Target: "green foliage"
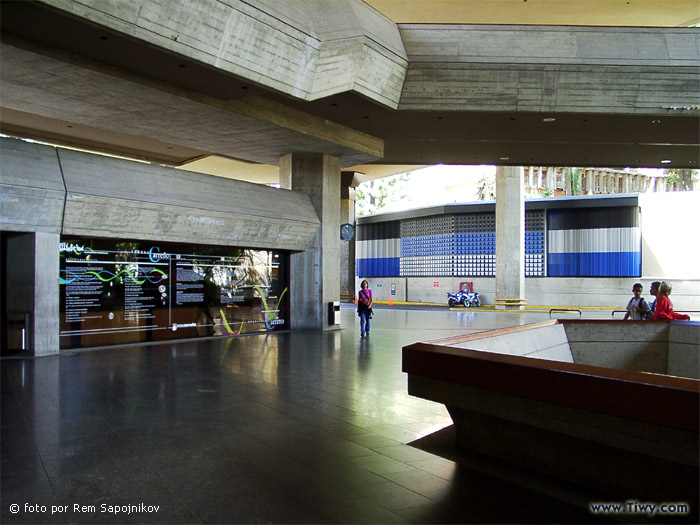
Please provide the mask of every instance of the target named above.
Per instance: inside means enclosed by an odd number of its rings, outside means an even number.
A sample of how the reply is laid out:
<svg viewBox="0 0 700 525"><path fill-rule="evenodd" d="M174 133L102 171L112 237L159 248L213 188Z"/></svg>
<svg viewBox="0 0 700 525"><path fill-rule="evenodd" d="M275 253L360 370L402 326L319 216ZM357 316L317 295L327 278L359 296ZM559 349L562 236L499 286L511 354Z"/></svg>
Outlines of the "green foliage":
<svg viewBox="0 0 700 525"><path fill-rule="evenodd" d="M581 195L581 188L582 168L568 168L570 173L571 181L571 195Z"/></svg>
<svg viewBox="0 0 700 525"><path fill-rule="evenodd" d="M407 197L405 190L405 184L411 176L411 172L401 174L373 180L363 183L356 187L355 198L355 209L357 217L378 214L391 203L396 202Z"/></svg>
<svg viewBox="0 0 700 525"><path fill-rule="evenodd" d="M491 174L484 174L478 182L477 191L478 200L494 200L496 197L496 179L495 175Z"/></svg>
<svg viewBox="0 0 700 525"><path fill-rule="evenodd" d="M667 176L667 183L671 185L675 185L677 191L693 191L700 180L700 171L692 169L666 169L665 173Z"/></svg>

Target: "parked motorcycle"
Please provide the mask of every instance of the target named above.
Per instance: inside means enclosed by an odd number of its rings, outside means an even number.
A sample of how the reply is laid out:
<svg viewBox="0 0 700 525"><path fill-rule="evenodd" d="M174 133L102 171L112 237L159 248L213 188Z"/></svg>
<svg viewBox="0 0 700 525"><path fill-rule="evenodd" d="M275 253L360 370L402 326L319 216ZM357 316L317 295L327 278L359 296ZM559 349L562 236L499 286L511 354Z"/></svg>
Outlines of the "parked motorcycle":
<svg viewBox="0 0 700 525"><path fill-rule="evenodd" d="M448 300L448 304L451 308L459 304L463 304L467 308L474 306L480 307L480 301L478 292L469 292L465 290L461 290L455 293L447 292Z"/></svg>

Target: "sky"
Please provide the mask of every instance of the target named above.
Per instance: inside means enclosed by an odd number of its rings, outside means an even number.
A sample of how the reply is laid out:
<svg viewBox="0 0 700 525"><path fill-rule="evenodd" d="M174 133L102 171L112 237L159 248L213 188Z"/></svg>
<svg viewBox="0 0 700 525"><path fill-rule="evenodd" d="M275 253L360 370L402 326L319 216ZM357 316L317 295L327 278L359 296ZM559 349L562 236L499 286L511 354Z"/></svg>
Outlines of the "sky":
<svg viewBox="0 0 700 525"><path fill-rule="evenodd" d="M377 213L389 213L444 204L473 202L478 200L478 188L480 180L486 175L495 176L497 167L493 165L436 165L409 172L409 180L401 185L402 190L395 196L390 198L387 205ZM637 172L653 175L659 174L664 169L648 168L638 168ZM401 193L407 196L403 199L399 198Z"/></svg>
<svg viewBox="0 0 700 525"><path fill-rule="evenodd" d="M478 200L477 191L478 183L485 174L495 175L497 166L469 166L437 165L410 172L409 180L401 187L405 188L402 193L408 196L403 199L393 198L380 213L394 212L454 202L470 202Z"/></svg>

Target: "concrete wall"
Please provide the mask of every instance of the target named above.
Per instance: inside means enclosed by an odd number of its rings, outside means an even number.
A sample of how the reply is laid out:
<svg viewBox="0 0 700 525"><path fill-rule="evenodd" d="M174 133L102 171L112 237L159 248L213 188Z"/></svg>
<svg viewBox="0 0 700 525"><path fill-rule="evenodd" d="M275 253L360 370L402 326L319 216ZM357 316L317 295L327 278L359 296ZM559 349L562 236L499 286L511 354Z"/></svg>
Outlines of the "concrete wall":
<svg viewBox="0 0 700 525"><path fill-rule="evenodd" d="M452 344L451 347L469 349L550 360L573 363L574 361L564 326L560 324L553 324L549 326L522 329L501 335L470 340L465 342Z"/></svg>
<svg viewBox="0 0 700 525"><path fill-rule="evenodd" d="M591 324L565 323L566 333L575 363L619 369L666 374L668 365L669 331L669 324L653 322L646 323L636 322L620 323L595 323Z"/></svg>
<svg viewBox="0 0 700 525"><path fill-rule="evenodd" d="M677 376L700 379L700 323L670 323L670 329L668 347L668 365L667 374Z"/></svg>
<svg viewBox="0 0 700 525"><path fill-rule="evenodd" d="M29 143L11 139L0 139L3 161L0 170L0 228L12 231L41 231L73 235L189 243L300 251L304 250L318 230L321 223L307 194L272 188L250 183Z"/></svg>
<svg viewBox="0 0 700 525"><path fill-rule="evenodd" d="M643 297L651 299L648 292L650 281L662 279L652 277L636 278L525 278L525 296L529 306L563 307L590 307L614 310L624 310L632 294L631 287L636 282L641 282L644 287ZM420 278L389 277L385 278L367 278L376 300L388 302L392 284L396 284L396 293L393 297L393 301L421 302L447 304L446 292L457 292L460 281L473 281L475 291L479 292L482 304L493 304L495 296L495 278L461 277L424 277ZM700 279L698 280L671 280L673 287L671 298L675 310L700 310ZM356 284L359 290L359 282L366 277L359 276ZM690 313L691 317L700 318L698 313ZM614 315L616 319L621 319L624 313Z"/></svg>
<svg viewBox="0 0 700 525"><path fill-rule="evenodd" d="M675 279L700 279L700 243L690 241L691 236L696 235L697 226L700 222L700 191L684 192L669 192L639 195L639 203L642 210L642 261L644 274L653 276L657 275ZM672 300L676 303L675 286ZM678 290L680 293L682 286L678 285Z"/></svg>
<svg viewBox="0 0 700 525"><path fill-rule="evenodd" d="M0 166L0 229L8 231L61 233L65 189L56 149L22 141L2 138L0 142L0 151L2 155Z"/></svg>

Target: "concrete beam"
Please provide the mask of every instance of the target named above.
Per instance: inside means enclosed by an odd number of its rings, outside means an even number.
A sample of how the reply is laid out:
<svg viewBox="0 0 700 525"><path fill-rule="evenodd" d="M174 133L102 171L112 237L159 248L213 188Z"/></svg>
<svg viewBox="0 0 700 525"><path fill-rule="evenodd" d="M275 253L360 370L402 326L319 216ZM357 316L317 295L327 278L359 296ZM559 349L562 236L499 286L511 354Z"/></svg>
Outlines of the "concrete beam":
<svg viewBox="0 0 700 525"><path fill-rule="evenodd" d="M284 250L304 250L318 230L320 224L312 203L307 194L202 174L22 142L14 139L0 139L4 162L0 166L0 203L2 211L0 227L14 231L44 231L69 235L192 243Z"/></svg>
<svg viewBox="0 0 700 525"><path fill-rule="evenodd" d="M57 153L54 148L12 139L0 139L0 151L2 158L0 165L0 230L24 232L31 231L53 233L61 233L65 194L65 189Z"/></svg>
<svg viewBox="0 0 700 525"><path fill-rule="evenodd" d="M201 0L195 4L188 0L134 0L127 2L82 2L74 0L42 0L45 4L97 24L115 29L134 38L220 69L300 99L311 100L347 91L354 91L392 109L397 106L406 68L405 52L395 24L360 0L298 0L245 2L241 0Z"/></svg>
<svg viewBox="0 0 700 525"><path fill-rule="evenodd" d="M683 106L687 115L700 113L697 102L700 97L700 32L693 28L605 28L601 27L400 25L400 29L409 60L409 67L400 104L401 110L474 111L517 111L675 115Z"/></svg>
<svg viewBox="0 0 700 525"><path fill-rule="evenodd" d="M250 161L277 164L279 158L291 149L302 152L325 151L341 158L346 166L374 161L383 156L383 140L261 97L225 100L195 92L54 50L47 56L42 49L28 44L26 49L3 43L1 49L3 64L3 107L133 136L141 136ZM173 124L164 127L163 122Z"/></svg>

